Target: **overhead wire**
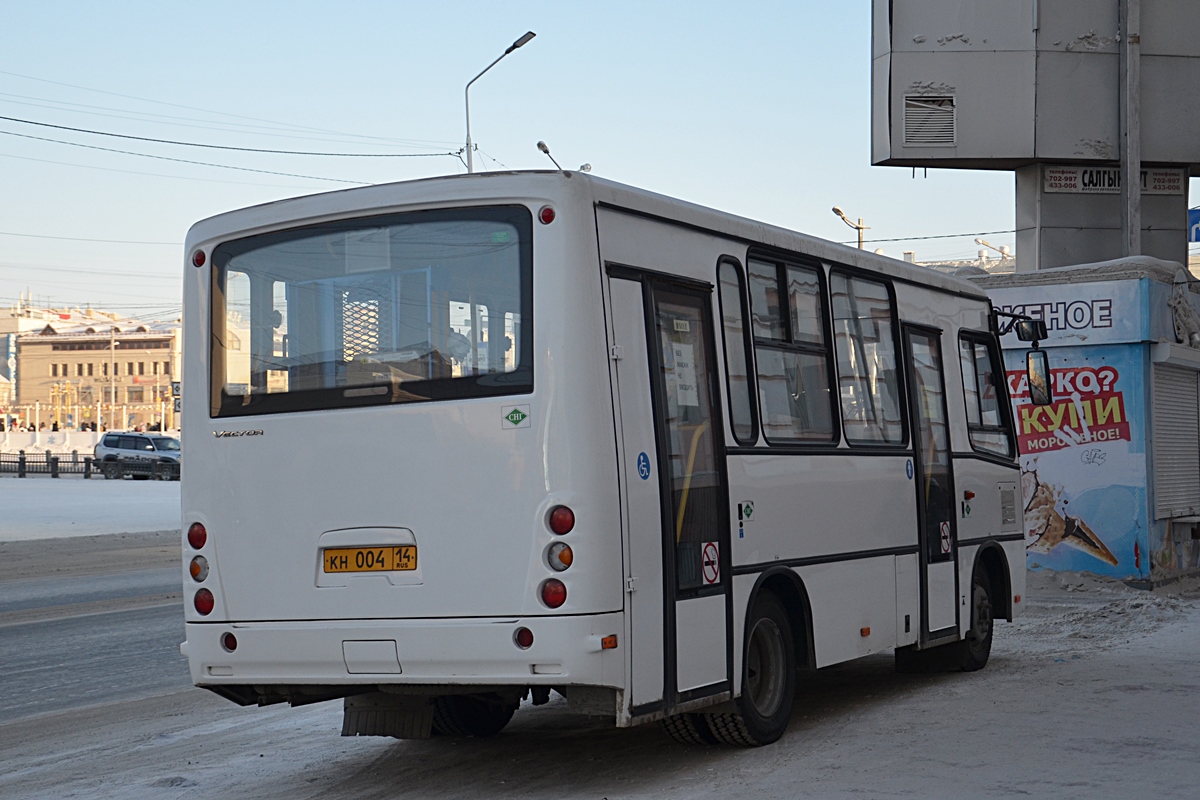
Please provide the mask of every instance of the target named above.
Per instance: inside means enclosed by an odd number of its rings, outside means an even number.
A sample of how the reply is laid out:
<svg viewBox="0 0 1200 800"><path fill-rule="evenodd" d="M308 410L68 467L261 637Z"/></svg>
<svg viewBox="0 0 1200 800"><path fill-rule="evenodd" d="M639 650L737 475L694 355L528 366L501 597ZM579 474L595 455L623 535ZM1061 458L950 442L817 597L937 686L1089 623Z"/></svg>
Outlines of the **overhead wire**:
<svg viewBox="0 0 1200 800"><path fill-rule="evenodd" d="M367 182L283 172L205 162L103 147L81 143L35 136L8 131L0 130L0 135L5 135L34 140L50 142L83 148L167 161L225 169L322 181L360 185L372 185Z"/></svg>
<svg viewBox="0 0 1200 800"><path fill-rule="evenodd" d="M226 180L213 178L204 178L193 176L181 176L122 169L54 160L15 155L6 153L0 153L0 157L21 160L87 169L161 178L172 180L182 180L215 183L230 185L270 187L291 189L300 188L320 188L311 185L307 187L303 184L280 184L256 182Z"/></svg>
<svg viewBox="0 0 1200 800"><path fill-rule="evenodd" d="M339 153L258 148L190 142L101 131L49 123L8 116L0 115L0 120L41 127L107 137L161 144L252 153L353 158L409 158L454 156L452 152L424 153Z"/></svg>
<svg viewBox="0 0 1200 800"><path fill-rule="evenodd" d="M0 92L0 102L59 111L66 111L108 118L130 120L155 124L227 132L248 133L252 135L304 140L348 143L345 138L355 138L355 134L329 134L343 139L302 135L283 125L263 126L203 119L127 109L122 109ZM379 137L380 141L365 141L357 143L372 146L451 147L451 142L439 140L385 139ZM357 137L373 139L378 137Z"/></svg>
<svg viewBox="0 0 1200 800"><path fill-rule="evenodd" d="M395 141L384 137L379 137L360 134L354 134L309 126L297 125L293 123L281 123L277 121L209 109L130 95L74 84L26 75L0 69L1 74L33 81L77 89L154 104L228 117L285 126L296 130L300 130L387 142Z"/></svg>

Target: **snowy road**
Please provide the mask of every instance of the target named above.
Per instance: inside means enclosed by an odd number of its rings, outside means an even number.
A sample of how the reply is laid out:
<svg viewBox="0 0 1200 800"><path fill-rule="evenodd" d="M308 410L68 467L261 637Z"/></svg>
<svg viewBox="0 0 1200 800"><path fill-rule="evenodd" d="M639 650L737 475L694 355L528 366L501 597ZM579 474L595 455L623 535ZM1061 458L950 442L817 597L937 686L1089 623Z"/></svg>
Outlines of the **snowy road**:
<svg viewBox="0 0 1200 800"><path fill-rule="evenodd" d="M5 473L0 480L0 541L10 541L149 531L178 530L180 526L180 482L88 479L73 475L55 479L42 475L19 478Z"/></svg>
<svg viewBox="0 0 1200 800"><path fill-rule="evenodd" d="M0 765L0 797L200 798L231 797L296 798L486 797L887 798L1033 797L1068 798L1194 797L1200 781L1196 693L1200 692L1200 612L1194 592L1150 594L1082 578L1066 581L1031 579L1027 618L999 626L990 666L975 674L897 675L887 654L804 675L791 727L779 744L755 750L681 746L652 725L623 731L572 714L562 701L522 710L502 734L490 740L340 738L340 703L303 707L242 708L188 685L174 648L181 634L177 601L158 594L178 538L150 535L0 545L0 607L0 667ZM48 573L67 580L78 602L36 601L28 582ZM122 594L111 584L75 578L125 571L139 590ZM119 611L96 613L96 602L124 604ZM107 568L99 565L98 547L108 551Z"/></svg>

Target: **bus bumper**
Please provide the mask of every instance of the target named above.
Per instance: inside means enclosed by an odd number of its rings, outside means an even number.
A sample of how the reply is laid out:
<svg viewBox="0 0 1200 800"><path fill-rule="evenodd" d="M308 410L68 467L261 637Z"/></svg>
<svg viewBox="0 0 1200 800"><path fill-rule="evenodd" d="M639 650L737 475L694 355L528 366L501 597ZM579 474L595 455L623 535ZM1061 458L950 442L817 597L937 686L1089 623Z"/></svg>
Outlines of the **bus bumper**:
<svg viewBox="0 0 1200 800"><path fill-rule="evenodd" d="M188 658L193 684L206 687L260 685L342 686L396 684L483 686L579 685L623 688L626 643L622 612L604 614L556 617L405 620L338 620L332 621L187 623L180 651ZM533 646L522 650L514 641L514 632L524 626L534 633ZM604 649L601 639L617 635L617 648ZM237 640L233 651L223 645L224 636L231 632Z"/></svg>

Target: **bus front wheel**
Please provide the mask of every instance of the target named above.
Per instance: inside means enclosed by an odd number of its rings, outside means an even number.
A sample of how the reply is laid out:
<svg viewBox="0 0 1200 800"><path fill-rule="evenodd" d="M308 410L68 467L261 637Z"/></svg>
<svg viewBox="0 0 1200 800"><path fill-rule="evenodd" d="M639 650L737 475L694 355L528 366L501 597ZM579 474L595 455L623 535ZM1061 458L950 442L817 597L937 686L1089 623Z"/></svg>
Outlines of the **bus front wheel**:
<svg viewBox="0 0 1200 800"><path fill-rule="evenodd" d="M772 743L781 737L789 722L795 695L795 651L789 618L782 604L774 594L764 591L755 601L749 623L744 656L741 695L736 701L738 712L707 715L710 730L719 741L738 746L760 746Z"/></svg>
<svg viewBox="0 0 1200 800"><path fill-rule="evenodd" d="M975 573L972 584L972 600L971 627L960 646L962 657L960 667L961 671L976 671L984 667L989 659L993 635L992 598L990 582L986 574Z"/></svg>

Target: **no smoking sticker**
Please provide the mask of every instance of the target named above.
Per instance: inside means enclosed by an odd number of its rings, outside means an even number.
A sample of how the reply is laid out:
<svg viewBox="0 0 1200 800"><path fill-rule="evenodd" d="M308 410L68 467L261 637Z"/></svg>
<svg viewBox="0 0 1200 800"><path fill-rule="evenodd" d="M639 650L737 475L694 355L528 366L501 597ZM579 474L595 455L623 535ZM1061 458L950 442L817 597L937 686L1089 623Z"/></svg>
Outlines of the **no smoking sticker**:
<svg viewBox="0 0 1200 800"><path fill-rule="evenodd" d="M950 522L942 522L940 525L940 545L942 554L949 554L951 551L951 541Z"/></svg>
<svg viewBox="0 0 1200 800"><path fill-rule="evenodd" d="M720 582L719 547L718 542L704 542L701 547L702 567L702 579L704 585L712 585Z"/></svg>

